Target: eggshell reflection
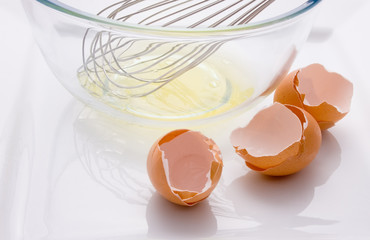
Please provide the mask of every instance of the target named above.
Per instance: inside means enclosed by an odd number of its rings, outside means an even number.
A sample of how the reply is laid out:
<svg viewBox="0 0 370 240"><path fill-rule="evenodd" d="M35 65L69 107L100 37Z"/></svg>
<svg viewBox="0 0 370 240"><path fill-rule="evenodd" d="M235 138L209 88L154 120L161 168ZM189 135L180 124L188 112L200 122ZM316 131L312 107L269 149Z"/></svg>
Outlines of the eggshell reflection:
<svg viewBox="0 0 370 240"><path fill-rule="evenodd" d="M191 206L208 197L219 181L221 174L223 165L220 150L213 140L206 137L199 132L182 129L170 132L155 142L152 147L148 155L147 164L147 168L150 179L153 185L156 189L163 197L172 202L180 205Z"/></svg>
<svg viewBox="0 0 370 240"><path fill-rule="evenodd" d="M308 165L314 159L318 152L321 144L321 131L315 119L308 113L304 110L292 105L285 105L278 103L274 103L273 105L259 112L255 116L246 127L235 129L231 135L231 142L237 153L244 159L247 166L253 170L260 172L267 175L280 176L292 174L299 171Z"/></svg>
<svg viewBox="0 0 370 240"><path fill-rule="evenodd" d="M313 64L304 68L294 71L287 75L275 91L274 97L274 101L277 102L294 105L302 108L310 113L317 121L321 129L324 130L333 126L349 112L350 108L351 100L353 93L353 84L337 73L329 72L320 64Z"/></svg>

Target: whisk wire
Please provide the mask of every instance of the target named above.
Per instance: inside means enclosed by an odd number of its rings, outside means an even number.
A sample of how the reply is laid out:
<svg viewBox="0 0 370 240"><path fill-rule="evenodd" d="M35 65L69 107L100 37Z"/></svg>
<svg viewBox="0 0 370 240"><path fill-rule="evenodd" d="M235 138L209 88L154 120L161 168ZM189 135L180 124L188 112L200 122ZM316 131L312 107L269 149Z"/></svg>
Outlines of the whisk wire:
<svg viewBox="0 0 370 240"><path fill-rule="evenodd" d="M259 7L256 7L251 10L251 14L247 15L246 16L239 24L245 24L247 23L255 17L261 12L268 6L273 2L276 0L265 0L265 2L260 4Z"/></svg>
<svg viewBox="0 0 370 240"><path fill-rule="evenodd" d="M219 0L217 1L209 4L198 9L196 9L186 14L180 16L162 25L164 27L166 27L183 19L193 15L202 11L219 3L225 1L223 0ZM158 19L147 24L148 25L150 25L165 18L167 18L179 13L180 13L184 10L181 9L177 11ZM204 3L208 1L209 0L204 0L204 1L194 4L187 8L188 9L195 7Z"/></svg>
<svg viewBox="0 0 370 240"><path fill-rule="evenodd" d="M217 51L224 44L233 38L218 40L201 40L197 41L187 40L181 40L174 42L154 38L142 39L132 36L125 36L107 31L94 32L94 29L88 29L84 36L82 45L83 65L78 71L80 75L85 77L84 85L89 84L101 89L102 94L107 94L122 99L134 97L141 97L149 95L200 64ZM204 0L200 1L186 0L163 0L159 1L139 0L122 0L104 8L97 14L114 20L139 24L160 26L166 28L181 24L186 24L185 28L194 28L201 27L214 28L222 25L231 26L246 24L252 20L271 4L275 0L237 0L232 2L223 0Z"/></svg>

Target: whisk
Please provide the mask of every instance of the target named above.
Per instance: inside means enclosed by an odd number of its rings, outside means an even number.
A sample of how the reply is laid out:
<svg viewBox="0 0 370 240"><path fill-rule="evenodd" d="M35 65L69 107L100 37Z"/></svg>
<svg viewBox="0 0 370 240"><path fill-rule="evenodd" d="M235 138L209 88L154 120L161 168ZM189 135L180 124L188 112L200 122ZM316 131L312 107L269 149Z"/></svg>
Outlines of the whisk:
<svg viewBox="0 0 370 240"><path fill-rule="evenodd" d="M104 31L97 32L92 29L88 29L83 39L83 65L78 71L79 77L83 86L89 89L94 89L94 94L103 94L122 99L147 96L201 63L219 49L223 44L232 39L214 40L186 40L170 41L163 39L149 38L145 39ZM138 0L124 0L115 3L101 10L98 15L126 23L167 28L214 28L224 26L232 26L245 24L249 22L271 4L274 0L185 0L164 0L160 1Z"/></svg>

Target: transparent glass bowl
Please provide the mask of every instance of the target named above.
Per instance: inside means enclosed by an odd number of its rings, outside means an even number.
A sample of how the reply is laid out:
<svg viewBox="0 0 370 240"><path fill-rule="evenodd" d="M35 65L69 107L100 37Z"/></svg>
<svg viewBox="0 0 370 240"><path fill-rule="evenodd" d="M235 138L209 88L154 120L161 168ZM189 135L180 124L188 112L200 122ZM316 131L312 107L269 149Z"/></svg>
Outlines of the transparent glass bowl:
<svg viewBox="0 0 370 240"><path fill-rule="evenodd" d="M60 82L76 97L92 107L131 122L150 122L207 121L227 115L231 115L247 109L253 102L271 93L282 78L286 74L310 31L317 6L320 0L296 1L276 1L263 11L252 21L244 25L230 26L221 25L214 28L199 27L195 28L187 28L180 24L170 27L148 26L131 22L123 22L94 14L116 1L68 0L59 1L53 0L22 0L26 12L33 27L35 37L48 64ZM101 15L112 13L105 10Z"/></svg>

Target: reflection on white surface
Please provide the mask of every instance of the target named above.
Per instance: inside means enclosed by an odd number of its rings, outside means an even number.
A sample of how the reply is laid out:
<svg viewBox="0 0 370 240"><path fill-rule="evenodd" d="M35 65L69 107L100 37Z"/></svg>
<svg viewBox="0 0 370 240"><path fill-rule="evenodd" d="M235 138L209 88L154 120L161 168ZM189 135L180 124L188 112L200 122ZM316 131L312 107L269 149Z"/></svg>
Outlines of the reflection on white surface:
<svg viewBox="0 0 370 240"><path fill-rule="evenodd" d="M74 123L75 137L75 143L81 162L88 173L93 179L114 193L120 198L130 203L146 205L153 191L152 187L148 182L146 172L142 170L145 169L146 152L149 144L151 134L150 130L139 126L131 125L115 124L114 120L108 117L98 113L86 107L81 113Z"/></svg>
<svg viewBox="0 0 370 240"><path fill-rule="evenodd" d="M62 175L79 175L79 180L91 184L91 192L84 190L84 195L89 194L82 201L90 201L89 214L83 211L78 214L85 222L87 216L111 218L113 212L101 214L94 204L102 204L101 199L121 207L145 208L146 223L148 228L146 237L171 239L175 238L202 237L229 237L240 238L247 236L268 239L277 235L288 237L304 237L327 236L322 234L313 234L297 229L308 226L315 226L336 224L336 220L308 217L300 215L303 210L308 207L314 196L315 188L325 183L333 172L339 167L341 158L341 149L334 136L329 132L323 132L323 143L318 156L308 168L298 174L281 178L263 176L255 172L249 171L241 176L234 175L234 179L228 184L222 179L214 194L206 201L192 208L177 206L165 200L154 192L146 174L146 155L151 143L165 130L124 123L85 107L73 122L74 140L80 164L70 162L75 166L63 167L63 171L57 174ZM50 204L51 208L47 214L49 232L60 231L67 226L61 219L65 213L54 209L64 206L59 200L67 197L60 194L57 188L61 183L54 183L55 188L50 191ZM230 219L238 224L232 232L218 229L217 218ZM80 199L73 199L69 207L76 208L82 203ZM56 181L63 182L69 186L72 182L62 177L58 177ZM74 187L73 194L77 196L81 194L78 184ZM100 230L106 230L113 231L109 227L100 225ZM99 193L100 197L96 199L95 190ZM138 219L144 217L137 214ZM102 221L95 218L96 223ZM98 190L102 187L107 191ZM59 133L65 134L66 130ZM120 232L116 225L116 231ZM226 158L226 169L228 163Z"/></svg>
<svg viewBox="0 0 370 240"><path fill-rule="evenodd" d="M215 216L211 209L208 200L206 200L192 207L179 206L169 202L163 198L156 192L151 198L147 207L146 214L146 218L148 226L148 232L147 236L150 238L163 239L192 238L206 238L215 235L217 231L217 221Z"/></svg>
<svg viewBox="0 0 370 240"><path fill-rule="evenodd" d="M235 175L226 182L222 178L219 185L209 199L194 207L190 208L175 205L163 199L153 190L146 173L146 154L151 144L165 130L124 123L85 107L73 120L68 106L60 121L65 127L61 126L56 139L70 143L66 145L55 142L55 160L74 144L77 157L51 162L49 178L50 186L47 197L47 208L44 217L47 227L48 239L58 236L93 236L99 232L104 239L111 239L111 232L127 237L138 233L127 231L126 227L134 229L137 223L146 234L142 233L140 238L164 238L169 239L187 237L227 237L240 238L244 236L269 238L278 234L289 237L313 236L312 234L296 228L300 227L336 224L336 220L302 216L300 214L312 201L316 187L324 184L339 166L341 150L334 136L328 132L324 132L324 139L322 147L316 160L304 171L288 177L282 178L267 177L247 170L247 174ZM236 222L232 231L218 228L218 220ZM227 153L225 157L225 171L231 173L233 169L227 168L231 158ZM242 161L236 158L238 166L242 165ZM147 224L147 232L142 228ZM117 224L117 220L124 225ZM142 225L144 218L146 223Z"/></svg>
<svg viewBox="0 0 370 240"><path fill-rule="evenodd" d="M335 138L329 132L325 132L323 138L323 143L318 156L308 168L296 174L285 177L274 177L264 176L255 172L250 171L245 175L234 180L229 186L225 195L231 199L237 213L242 216L249 216L261 224L254 229L252 235L270 237L282 235L292 237L298 237L306 235L313 237L312 234L298 230L296 228L314 225L329 225L338 222L334 220L302 216L299 215L304 209L308 207L314 197L315 187L324 184L330 176L339 166L341 150Z"/></svg>
<svg viewBox="0 0 370 240"><path fill-rule="evenodd" d="M235 155L228 141L229 131L239 125L220 124L214 127L203 126L198 129L214 139L221 146L225 165L221 181L209 199L194 208L183 208L163 200L153 189L146 175L146 154L154 140L170 129L156 129L122 123L92 111L76 101L58 84L43 61L28 32L18 1L9 1L6 5L0 2L1 21L14 23L4 25L6 34L0 40L2 46L11 46L14 41L10 36L17 36L16 43L22 42L16 50L4 47L5 57L1 58L3 79L3 86L0 90L1 117L0 160L0 240L79 240L166 239L180 237L216 239L369 239L370 207L370 180L369 147L367 134L369 130L368 71L369 30L361 24L369 20L369 1L346 1L352 9L346 7L338 10L349 13L338 24L330 36L322 35L320 41L312 41L307 44L295 62L295 67L319 61L333 70L343 74L354 82L355 90L351 112L335 128L323 133L323 144L318 156L306 170L286 178L269 178L250 172L239 157ZM328 0L326 4L345 1ZM333 13L332 18L339 17Z"/></svg>

